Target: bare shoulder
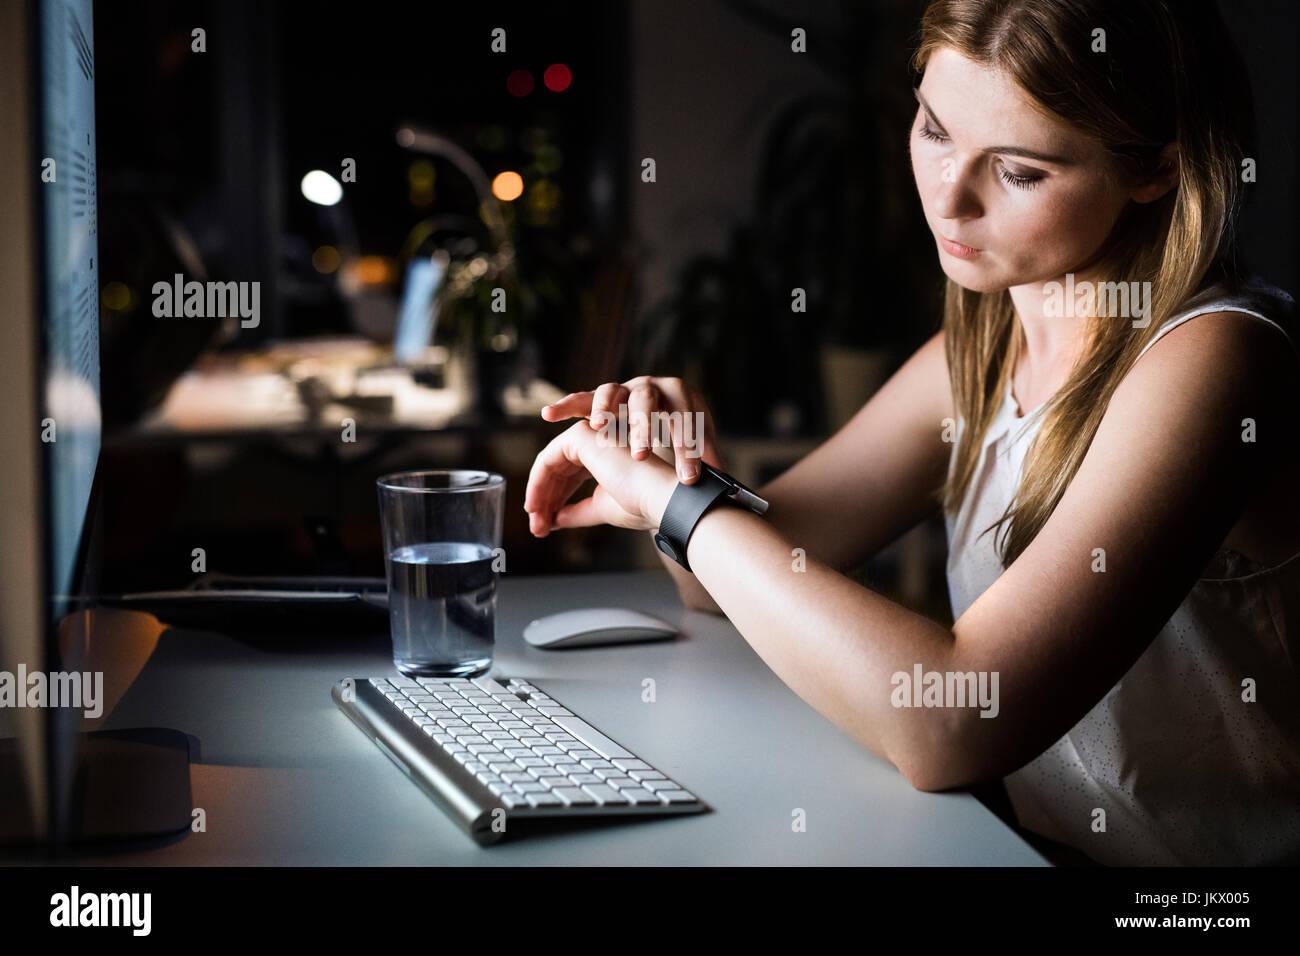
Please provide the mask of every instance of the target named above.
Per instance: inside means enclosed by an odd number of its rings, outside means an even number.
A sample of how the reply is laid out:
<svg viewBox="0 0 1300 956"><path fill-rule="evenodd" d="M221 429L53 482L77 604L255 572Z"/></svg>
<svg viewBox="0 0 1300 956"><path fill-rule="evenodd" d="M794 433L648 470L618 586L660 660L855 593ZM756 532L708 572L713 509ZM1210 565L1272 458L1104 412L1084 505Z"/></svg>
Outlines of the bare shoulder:
<svg viewBox="0 0 1300 956"><path fill-rule="evenodd" d="M1273 426L1272 434L1277 437L1295 433L1295 408L1300 399L1300 365L1289 341L1278 328L1253 316L1235 311L1221 311L1194 316L1161 336L1138 360L1117 388L1111 406L1130 404L1148 407L1155 403L1201 414L1185 418L1187 429L1185 436L1216 427L1222 419L1230 419L1242 428L1244 418L1259 424L1266 420Z"/></svg>
<svg viewBox="0 0 1300 956"><path fill-rule="evenodd" d="M921 416L927 421L938 422L954 414L954 407L944 333L941 329L933 335L914 353L905 366L914 374L908 377L914 398L919 408L925 409Z"/></svg>

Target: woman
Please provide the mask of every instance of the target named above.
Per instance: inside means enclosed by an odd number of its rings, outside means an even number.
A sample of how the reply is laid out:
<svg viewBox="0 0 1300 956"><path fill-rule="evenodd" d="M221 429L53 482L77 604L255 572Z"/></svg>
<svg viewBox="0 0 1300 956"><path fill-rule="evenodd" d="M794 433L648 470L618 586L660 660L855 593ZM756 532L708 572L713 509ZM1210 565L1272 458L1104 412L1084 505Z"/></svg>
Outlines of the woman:
<svg viewBox="0 0 1300 956"><path fill-rule="evenodd" d="M722 506L705 513L688 542L690 573L664 559L688 606L720 610L793 691L925 791L1002 778L1021 825L1109 864L1269 863L1300 859L1300 523L1300 398L1293 302L1264 283L1237 279L1232 229L1251 158L1248 86L1215 7L1185 0L936 0L925 13L915 62L920 78L909 148L918 189L948 283L942 328L827 442L763 489L768 516ZM542 413L550 421L582 416L537 456L525 498L533 533L597 523L654 530L679 477L646 448L644 427L632 429L632 451L601 441L594 427L625 402L631 418L653 411L705 412L697 394L677 380L644 376L569 395ZM942 506L950 538L948 577L955 622L949 629L876 595L840 573L858 564ZM919 665L924 673L997 675L996 719L970 707L900 706L899 680ZM702 459L724 469L707 416ZM696 481L679 434L674 435L681 481ZM599 482L591 499L564 504L588 474Z"/></svg>

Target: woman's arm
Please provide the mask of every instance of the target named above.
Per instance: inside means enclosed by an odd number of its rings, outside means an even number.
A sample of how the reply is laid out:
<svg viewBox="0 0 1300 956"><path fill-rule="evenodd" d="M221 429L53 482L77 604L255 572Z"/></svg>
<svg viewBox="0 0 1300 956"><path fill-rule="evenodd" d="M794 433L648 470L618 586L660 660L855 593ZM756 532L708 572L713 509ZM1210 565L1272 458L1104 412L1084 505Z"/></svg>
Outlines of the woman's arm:
<svg viewBox="0 0 1300 956"><path fill-rule="evenodd" d="M945 419L954 415L942 332L935 334L905 362L844 426L817 448L757 492L771 503L766 522L789 540L834 570L846 571L860 565L937 509L935 494L945 478L952 445L942 440ZM721 613L720 607L699 579L660 553L687 607Z"/></svg>
<svg viewBox="0 0 1300 956"><path fill-rule="evenodd" d="M1247 317L1226 313L1191 321L1167 334L1135 365L1114 394L1090 450L1056 510L1033 543L949 629L877 595L839 574L810 549L805 570L799 570L791 551L806 544L764 519L738 508L712 508L698 524L688 544L688 559L699 581L761 657L796 693L872 751L893 762L914 786L927 790L946 789L1009 773L1034 757L1075 724L1129 668L1184 597L1237 518L1250 481L1272 458L1285 402L1274 392L1290 375L1274 331ZM983 718L978 707L893 707L894 674L911 675L916 664L926 671L999 675L996 717ZM648 496L651 521L657 521L676 481L661 473L657 490ZM1245 417L1258 421L1260 440L1252 444L1240 440ZM1099 549L1105 550L1105 571L1097 569Z"/></svg>

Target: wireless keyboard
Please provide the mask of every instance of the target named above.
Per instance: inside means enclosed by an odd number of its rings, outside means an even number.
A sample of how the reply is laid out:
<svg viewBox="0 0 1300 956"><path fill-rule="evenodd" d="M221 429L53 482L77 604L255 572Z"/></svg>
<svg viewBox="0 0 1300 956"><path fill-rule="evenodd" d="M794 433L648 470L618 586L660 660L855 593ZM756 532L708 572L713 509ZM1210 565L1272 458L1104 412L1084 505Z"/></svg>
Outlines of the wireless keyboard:
<svg viewBox="0 0 1300 956"><path fill-rule="evenodd" d="M590 725L541 690L522 680L411 678L342 679L332 687L332 697L345 714L480 845L489 845L508 835L514 823L569 817L700 813L708 809L702 800Z"/></svg>

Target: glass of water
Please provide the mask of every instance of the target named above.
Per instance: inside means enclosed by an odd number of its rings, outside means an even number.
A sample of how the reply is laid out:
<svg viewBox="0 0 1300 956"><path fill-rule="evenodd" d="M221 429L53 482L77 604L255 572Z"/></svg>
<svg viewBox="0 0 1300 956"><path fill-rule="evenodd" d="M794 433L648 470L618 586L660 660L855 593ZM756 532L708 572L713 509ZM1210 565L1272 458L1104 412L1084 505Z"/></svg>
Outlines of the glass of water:
<svg viewBox="0 0 1300 956"><path fill-rule="evenodd" d="M502 475L476 470L432 470L403 472L382 476L377 482L389 595L390 623L396 669L408 676L469 677L487 672L491 664L494 640L496 592L506 482Z"/></svg>

